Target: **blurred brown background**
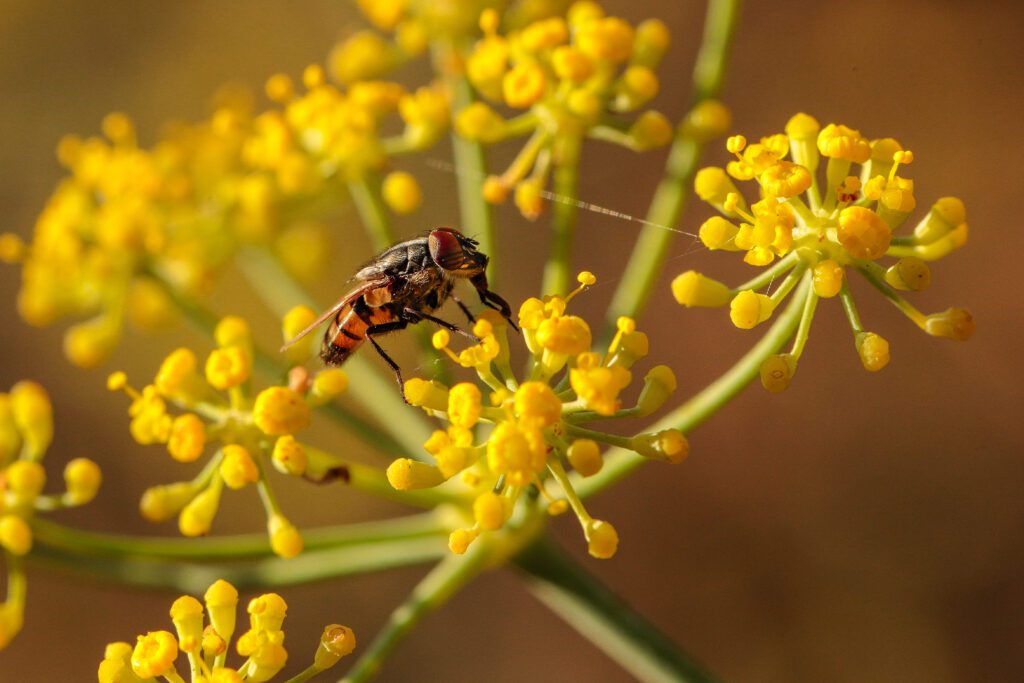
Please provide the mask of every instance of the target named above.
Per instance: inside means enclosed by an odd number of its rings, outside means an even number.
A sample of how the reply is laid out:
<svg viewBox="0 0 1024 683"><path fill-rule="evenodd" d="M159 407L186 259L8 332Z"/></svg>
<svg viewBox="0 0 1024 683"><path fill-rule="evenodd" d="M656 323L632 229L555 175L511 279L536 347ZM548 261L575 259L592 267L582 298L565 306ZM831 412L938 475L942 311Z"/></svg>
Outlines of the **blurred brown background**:
<svg viewBox="0 0 1024 683"><path fill-rule="evenodd" d="M724 96L735 113L734 129L752 137L779 130L796 110L850 125L873 137L895 136L917 154L911 170L921 206L950 193L966 200L972 231L969 247L935 265L933 287L914 299L925 311L968 306L979 326L966 345L926 337L866 286L857 288L863 318L892 342L893 364L878 376L863 372L837 301L821 305L795 385L776 398L754 387L692 436L692 457L676 470L651 466L591 503L595 515L614 521L623 540L612 562L585 561L628 600L727 681L1012 681L1024 673L1024 471L1021 434L1021 294L1011 280L1021 269L1021 112L1024 105L1024 10L1015 3L897 2L822 3L786 1L747 3ZM135 116L145 143L167 119L200 117L214 88L231 79L257 87L276 70L296 74L357 22L351 6L338 0L279 3L241 1L153 3L0 1L0 228L25 234L61 173L51 151L63 132L95 133L105 112L117 109ZM136 500L144 487L183 475L157 448L139 448L128 439L124 401L101 388L107 371L122 366L140 383L174 345L206 342L191 333L127 340L132 355L91 374L71 368L61 357L59 329L29 330L14 314L17 268L0 267L0 329L4 329L0 388L33 377L52 390L58 435L47 461L53 478L69 458L85 454L100 461L107 479L98 501L63 521L93 528L160 534L137 519ZM486 575L418 629L388 665L381 680L624 681L630 678L532 598L511 573ZM32 566L26 629L0 657L0 680L92 680L105 643L169 625L170 595L130 590ZM306 664L322 624L342 620L366 643L424 570L410 569L281 591L291 606L286 628L294 671ZM701 387L742 353L756 338L733 329L723 313L679 309L663 286L643 325L652 335L652 362L672 363L687 394ZM593 143L585 153L581 198L641 216L662 166L663 154L636 156ZM658 105L675 119L682 109L703 13L701 2L607 1L608 10L631 20L660 15L675 34ZM594 320L603 309L638 226L596 214L581 216L579 264L605 277L578 305ZM304 526L391 515L398 509L334 487L289 486L278 477L287 510ZM544 230L502 210L503 294L513 302L537 292ZM453 178L412 159L407 162L427 187L425 209L399 226L405 235L432 224L458 224ZM680 240L665 278L691 267L736 283L745 269L736 257L693 250ZM353 219L337 226L348 237L338 250L338 282L317 290L325 301L369 252ZM225 497L218 531L252 531L259 511L254 491ZM230 277L217 294L223 310L249 313L259 308ZM557 527L569 548L584 557L579 530L566 518ZM692 231L710 210L693 204L681 226ZM409 359L402 339L388 344ZM707 161L726 160L717 145Z"/></svg>

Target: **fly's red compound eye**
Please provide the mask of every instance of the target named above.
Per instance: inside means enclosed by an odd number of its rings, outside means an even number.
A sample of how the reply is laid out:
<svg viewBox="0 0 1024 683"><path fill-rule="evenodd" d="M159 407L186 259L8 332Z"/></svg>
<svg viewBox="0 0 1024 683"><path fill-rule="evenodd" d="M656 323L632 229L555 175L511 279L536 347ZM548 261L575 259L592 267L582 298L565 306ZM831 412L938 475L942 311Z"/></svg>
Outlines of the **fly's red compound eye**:
<svg viewBox="0 0 1024 683"><path fill-rule="evenodd" d="M432 231L428 238L428 244L431 257L437 265L446 270L456 270L463 267L466 262L466 254L457 234L452 229L440 228Z"/></svg>

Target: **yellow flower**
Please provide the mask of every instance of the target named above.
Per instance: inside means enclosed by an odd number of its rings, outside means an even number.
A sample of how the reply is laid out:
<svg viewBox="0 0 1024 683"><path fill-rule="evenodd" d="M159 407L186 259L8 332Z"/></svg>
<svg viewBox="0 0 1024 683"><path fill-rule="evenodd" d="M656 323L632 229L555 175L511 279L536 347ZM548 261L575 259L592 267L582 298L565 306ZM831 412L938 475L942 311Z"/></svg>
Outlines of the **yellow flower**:
<svg viewBox="0 0 1024 683"><path fill-rule="evenodd" d="M916 325L930 335L963 340L973 333L974 323L968 312L958 309L929 315L921 312L898 292L923 290L931 284L931 270L926 262L947 255L967 242L968 230L963 202L953 197L940 198L906 236L896 232L917 206L914 181L899 174L915 157L892 138L869 139L856 130L840 124L821 125L812 116L801 113L790 118L784 133L771 134L750 145L742 134L729 137L725 147L735 158L725 169L709 166L695 175L695 193L725 216L707 219L698 231L701 242L710 250L743 251L746 264L772 267L733 289L693 271L681 274L673 282L673 295L684 306L719 306L730 303L730 317L736 326L747 330L768 319L788 295L798 291L803 299L789 305L802 307L803 318L797 327L791 351L766 359L761 368L761 383L771 392L783 391L789 385L806 342L810 323L820 298L840 297L855 339L855 345L866 369L876 371L889 364L889 343L863 326L847 282L850 272L861 274ZM760 200L749 206L732 179L757 182ZM878 263L887 256L895 260L890 266ZM773 290L770 295L759 292L768 286Z"/></svg>
<svg viewBox="0 0 1024 683"><path fill-rule="evenodd" d="M485 394L475 383L461 382L449 388L439 382L411 378L404 387L409 402L449 421L447 430L435 430L423 445L433 462L396 458L387 469L388 482L397 490L407 491L438 486L446 482L472 489L471 527L451 529L448 548L455 554L464 554L480 535L500 529L511 516L525 488L535 486L549 499L548 514L557 515L572 507L595 557L611 557L618 543L612 525L594 520L587 512L563 466L567 463L580 476L591 476L602 468L599 442L626 447L647 458L680 463L688 450L684 436L674 429L623 437L583 428L580 424L602 418L647 416L662 406L676 389L675 375L665 366L657 366L648 373L636 405L623 409L620 396L632 379L631 367L648 353L648 340L630 317L619 318L614 337L603 352L593 352L591 330L583 319L566 312L572 299L597 281L592 272L579 273L579 287L568 295L526 299L518 309L518 322L531 357L529 375L520 382L511 369L507 320L493 311L485 311L472 327L480 342L458 352L450 349L451 335L444 329L433 334L433 346L462 367L474 369L489 394L489 406L484 403ZM482 422L494 425L484 440L477 441L471 429ZM547 489L553 483L566 497L553 499Z"/></svg>
<svg viewBox="0 0 1024 683"><path fill-rule="evenodd" d="M183 680L174 665L180 651L188 654L195 682L223 683L260 682L274 678L287 662L288 654L283 645L285 634L282 628L288 604L278 594L270 593L256 597L247 604L251 627L237 639L236 650L245 660L238 668L226 664L228 646L235 632L238 591L225 580L217 580L205 593L205 606L192 596L180 596L171 606L170 615L178 637L168 631L152 631L138 637L135 647L123 642L107 644L98 671L99 683L119 683L165 677L169 680ZM317 673L328 669L356 648L356 638L351 628L332 623L324 629L310 668ZM203 629L204 615L210 624Z"/></svg>
<svg viewBox="0 0 1024 683"><path fill-rule="evenodd" d="M546 16L499 35L497 13L489 9L479 17L483 36L468 54L464 73L483 98L528 112L507 121L484 103L474 102L455 114L455 129L461 136L487 143L533 133L506 171L486 180L481 191L488 202L501 204L514 187L516 204L523 216L533 221L540 215L552 165L574 163L584 136L616 143L638 152L669 144L673 134L672 124L661 114L647 109L624 128L610 125L609 112L635 112L657 95L660 82L655 71L670 41L664 22L648 21L636 28L621 18L609 17L594 3L575 3L565 17Z"/></svg>
<svg viewBox="0 0 1024 683"><path fill-rule="evenodd" d="M286 387L271 387L263 391L257 396L253 411L253 421L265 434L272 435L291 434L302 429L308 424L310 417L309 407L297 393Z"/></svg>

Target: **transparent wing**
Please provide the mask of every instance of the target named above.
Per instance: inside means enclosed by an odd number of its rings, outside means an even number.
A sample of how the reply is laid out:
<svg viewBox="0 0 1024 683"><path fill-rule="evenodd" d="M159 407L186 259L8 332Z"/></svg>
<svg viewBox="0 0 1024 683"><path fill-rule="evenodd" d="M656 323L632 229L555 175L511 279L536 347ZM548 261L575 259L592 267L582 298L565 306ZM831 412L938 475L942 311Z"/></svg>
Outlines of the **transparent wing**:
<svg viewBox="0 0 1024 683"><path fill-rule="evenodd" d="M342 308L376 289L387 286L390 281L387 277L381 279L364 282L354 289L348 292L331 307L319 315L317 319L282 346L279 351L283 352L337 314Z"/></svg>

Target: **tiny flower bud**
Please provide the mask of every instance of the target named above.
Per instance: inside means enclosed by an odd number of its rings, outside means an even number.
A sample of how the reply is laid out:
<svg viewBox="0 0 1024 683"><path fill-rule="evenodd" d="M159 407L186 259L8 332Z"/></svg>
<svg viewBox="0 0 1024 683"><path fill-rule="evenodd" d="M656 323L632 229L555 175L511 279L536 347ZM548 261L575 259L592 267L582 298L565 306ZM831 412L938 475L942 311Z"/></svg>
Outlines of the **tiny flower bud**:
<svg viewBox="0 0 1024 683"><path fill-rule="evenodd" d="M733 296L731 290L724 284L691 270L677 276L671 283L672 293L677 302L686 307L720 307L729 303Z"/></svg>
<svg viewBox="0 0 1024 683"><path fill-rule="evenodd" d="M293 558L302 552L304 545L303 538L297 528L283 515L275 514L270 517L267 527L273 552L280 557L287 559Z"/></svg>
<svg viewBox="0 0 1024 683"><path fill-rule="evenodd" d="M296 476L300 476L305 473L308 465L308 458L304 447L290 435L283 435L276 440L271 457L273 466L280 472Z"/></svg>
<svg viewBox="0 0 1024 683"><path fill-rule="evenodd" d="M475 499L473 505L474 519L481 530L495 530L501 527L505 520L505 508L503 498L491 490L482 494Z"/></svg>
<svg viewBox="0 0 1024 683"><path fill-rule="evenodd" d="M437 467L407 458L393 460L386 473L389 482L395 490L404 491L434 487L444 482L445 478Z"/></svg>
<svg viewBox="0 0 1024 683"><path fill-rule="evenodd" d="M599 472L603 465L603 459L598 444L591 439L576 439L569 447L567 451L567 457L572 468L582 476L587 477Z"/></svg>
<svg viewBox="0 0 1024 683"><path fill-rule="evenodd" d="M768 357L762 363L759 370L762 386L771 393L781 393L787 389L795 372L796 366L796 360L789 354L776 354Z"/></svg>
<svg viewBox="0 0 1024 683"><path fill-rule="evenodd" d="M619 540L617 532L610 523L600 520L592 520L585 529L585 533L588 543L588 551L591 556L601 559L608 559L615 555Z"/></svg>
<svg viewBox="0 0 1024 683"><path fill-rule="evenodd" d="M334 666L339 660L354 651L356 644L356 636L350 627L333 624L324 628L318 648L314 657L314 666L317 670L322 671Z"/></svg>
<svg viewBox="0 0 1024 683"><path fill-rule="evenodd" d="M96 463L87 458L77 458L72 460L65 466L64 473L68 502L73 505L85 504L94 498L100 486L102 479L100 468Z"/></svg>
<svg viewBox="0 0 1024 683"><path fill-rule="evenodd" d="M857 335L855 339L857 351L866 370L873 372L879 371L888 365L890 359L889 344L885 339L875 333L863 332Z"/></svg>

